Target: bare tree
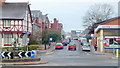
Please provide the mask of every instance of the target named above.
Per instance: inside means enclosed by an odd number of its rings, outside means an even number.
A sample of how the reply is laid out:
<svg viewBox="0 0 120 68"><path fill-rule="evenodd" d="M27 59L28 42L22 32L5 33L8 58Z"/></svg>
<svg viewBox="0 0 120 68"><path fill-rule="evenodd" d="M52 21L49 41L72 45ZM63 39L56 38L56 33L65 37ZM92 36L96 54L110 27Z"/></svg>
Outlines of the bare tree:
<svg viewBox="0 0 120 68"><path fill-rule="evenodd" d="M100 22L104 20L106 20L112 17L113 13L114 13L113 8L110 4L94 4L96 5L92 5L89 9L86 14L83 18L83 24L84 22L83 26L87 27L92 25L92 24Z"/></svg>

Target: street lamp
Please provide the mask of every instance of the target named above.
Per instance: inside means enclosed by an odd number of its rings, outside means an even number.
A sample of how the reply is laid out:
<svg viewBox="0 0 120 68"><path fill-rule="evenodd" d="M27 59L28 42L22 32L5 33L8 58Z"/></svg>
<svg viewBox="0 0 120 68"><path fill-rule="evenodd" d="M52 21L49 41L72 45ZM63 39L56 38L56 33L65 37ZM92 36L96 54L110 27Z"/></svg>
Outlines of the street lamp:
<svg viewBox="0 0 120 68"><path fill-rule="evenodd" d="M47 40L46 41L47 35L46 37L47 32L46 31L48 27L46 25L45 27L45 31L44 29L45 37L44 38L45 50L48 48L46 48Z"/></svg>
<svg viewBox="0 0 120 68"><path fill-rule="evenodd" d="M35 23L33 21L32 26L32 35L34 35L33 32L34 34L33 29L34 31L34 25Z"/></svg>

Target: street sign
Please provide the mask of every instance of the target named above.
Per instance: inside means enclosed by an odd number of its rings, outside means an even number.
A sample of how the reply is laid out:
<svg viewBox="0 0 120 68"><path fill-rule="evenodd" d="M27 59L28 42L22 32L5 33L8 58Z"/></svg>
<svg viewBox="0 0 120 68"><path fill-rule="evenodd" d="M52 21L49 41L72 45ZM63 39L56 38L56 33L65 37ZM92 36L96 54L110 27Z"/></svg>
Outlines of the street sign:
<svg viewBox="0 0 120 68"><path fill-rule="evenodd" d="M91 34L91 37L94 37L94 34Z"/></svg>
<svg viewBox="0 0 120 68"><path fill-rule="evenodd" d="M29 51L25 52L19 52L18 55L20 58L25 57L31 57L31 52L27 52Z"/></svg>
<svg viewBox="0 0 120 68"><path fill-rule="evenodd" d="M50 38L50 41L52 41L52 38Z"/></svg>
<svg viewBox="0 0 120 68"><path fill-rule="evenodd" d="M2 52L1 54L2 58L8 57L10 60L10 58L13 59L13 53L11 52Z"/></svg>
<svg viewBox="0 0 120 68"><path fill-rule="evenodd" d="M22 54L21 56L22 52L19 52L18 55L21 59L22 58Z"/></svg>
<svg viewBox="0 0 120 68"><path fill-rule="evenodd" d="M0 58L2 58L2 53L0 51Z"/></svg>
<svg viewBox="0 0 120 68"><path fill-rule="evenodd" d="M5 58L4 53L6 52L2 52L1 56L3 57L1 58Z"/></svg>
<svg viewBox="0 0 120 68"><path fill-rule="evenodd" d="M31 32L26 32L26 35L29 35L30 33Z"/></svg>
<svg viewBox="0 0 120 68"><path fill-rule="evenodd" d="M32 51L31 54L31 58L34 58L35 56L35 52Z"/></svg>

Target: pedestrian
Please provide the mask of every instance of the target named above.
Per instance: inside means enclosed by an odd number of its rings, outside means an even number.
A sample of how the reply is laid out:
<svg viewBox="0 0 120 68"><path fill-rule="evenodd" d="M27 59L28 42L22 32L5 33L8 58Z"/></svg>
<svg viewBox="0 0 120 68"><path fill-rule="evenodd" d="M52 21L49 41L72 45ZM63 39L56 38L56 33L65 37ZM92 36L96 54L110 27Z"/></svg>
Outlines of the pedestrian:
<svg viewBox="0 0 120 68"><path fill-rule="evenodd" d="M95 50L96 52L97 50L97 44L96 42L94 46Z"/></svg>

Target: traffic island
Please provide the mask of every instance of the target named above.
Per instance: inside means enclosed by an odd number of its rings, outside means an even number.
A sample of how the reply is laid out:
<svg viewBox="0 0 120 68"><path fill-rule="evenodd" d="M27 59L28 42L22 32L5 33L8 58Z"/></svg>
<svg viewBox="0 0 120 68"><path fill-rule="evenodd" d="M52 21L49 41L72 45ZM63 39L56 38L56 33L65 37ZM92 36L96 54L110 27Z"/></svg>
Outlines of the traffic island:
<svg viewBox="0 0 120 68"><path fill-rule="evenodd" d="M0 64L3 65L25 65L28 64L26 65L33 64L45 64L49 62L45 60L41 60L40 58L28 58L26 59L14 59L2 60L2 62Z"/></svg>

